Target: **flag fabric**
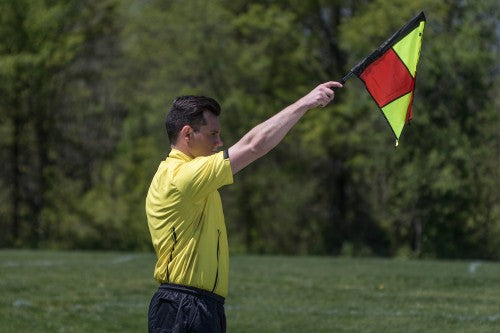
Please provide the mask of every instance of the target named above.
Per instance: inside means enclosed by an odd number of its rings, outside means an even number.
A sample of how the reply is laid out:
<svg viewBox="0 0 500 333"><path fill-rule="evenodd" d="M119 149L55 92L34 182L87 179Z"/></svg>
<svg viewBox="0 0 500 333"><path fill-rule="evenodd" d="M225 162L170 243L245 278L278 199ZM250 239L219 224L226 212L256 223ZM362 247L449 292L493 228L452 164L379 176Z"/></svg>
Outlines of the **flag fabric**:
<svg viewBox="0 0 500 333"><path fill-rule="evenodd" d="M344 81L353 74L363 81L366 88L377 104L390 126L396 138L396 146L404 126L412 117L412 105L415 88L416 69L420 53L423 32L425 24L425 14L421 12L399 30L395 34L382 44L371 54L355 66L341 81Z"/></svg>

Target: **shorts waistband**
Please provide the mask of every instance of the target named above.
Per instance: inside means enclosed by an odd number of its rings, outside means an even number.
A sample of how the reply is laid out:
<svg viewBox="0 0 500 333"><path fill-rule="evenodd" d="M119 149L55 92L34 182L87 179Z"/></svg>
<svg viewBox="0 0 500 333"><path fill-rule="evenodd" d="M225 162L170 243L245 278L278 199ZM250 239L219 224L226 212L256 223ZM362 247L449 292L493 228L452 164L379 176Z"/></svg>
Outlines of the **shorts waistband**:
<svg viewBox="0 0 500 333"><path fill-rule="evenodd" d="M169 283L161 283L158 290L169 290L198 296L208 298L224 305L225 298L217 294L213 293L209 291L194 287L188 286Z"/></svg>

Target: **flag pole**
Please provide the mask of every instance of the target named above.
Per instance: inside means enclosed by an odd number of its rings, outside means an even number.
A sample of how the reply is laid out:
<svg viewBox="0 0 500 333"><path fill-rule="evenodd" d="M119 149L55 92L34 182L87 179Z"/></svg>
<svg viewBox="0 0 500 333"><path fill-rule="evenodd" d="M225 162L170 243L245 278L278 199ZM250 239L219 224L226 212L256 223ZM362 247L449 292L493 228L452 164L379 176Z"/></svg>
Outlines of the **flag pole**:
<svg viewBox="0 0 500 333"><path fill-rule="evenodd" d="M348 74L347 74L341 79L338 81L342 84L346 84L345 83L354 73L351 71L350 70Z"/></svg>

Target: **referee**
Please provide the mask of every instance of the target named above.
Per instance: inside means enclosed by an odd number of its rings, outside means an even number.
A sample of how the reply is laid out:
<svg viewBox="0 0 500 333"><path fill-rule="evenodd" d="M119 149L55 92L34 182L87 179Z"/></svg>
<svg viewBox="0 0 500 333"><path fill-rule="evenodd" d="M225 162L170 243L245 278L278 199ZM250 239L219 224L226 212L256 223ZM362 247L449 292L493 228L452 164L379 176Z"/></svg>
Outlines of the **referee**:
<svg viewBox="0 0 500 333"><path fill-rule="evenodd" d="M223 144L220 137L221 129L219 119L221 108L214 99L202 96L183 96L176 99L166 117L166 129L171 145L171 150L167 158L161 162L152 180L146 199L146 214L153 245L157 255L154 278L161 284L151 299L148 315L148 332L226 332L224 301L228 291L228 243L221 201L218 191L220 187L233 183L233 175L274 148L308 110L321 106L325 106L335 98L333 89L343 87L339 82L330 81L319 85L302 98L251 130L229 149L217 152Z"/></svg>

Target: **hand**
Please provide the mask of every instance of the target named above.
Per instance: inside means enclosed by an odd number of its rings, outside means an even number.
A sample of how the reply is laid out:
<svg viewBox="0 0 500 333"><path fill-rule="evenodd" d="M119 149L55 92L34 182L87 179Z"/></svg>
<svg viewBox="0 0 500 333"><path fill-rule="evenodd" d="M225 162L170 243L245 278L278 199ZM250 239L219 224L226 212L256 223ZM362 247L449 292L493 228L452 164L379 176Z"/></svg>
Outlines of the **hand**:
<svg viewBox="0 0 500 333"><path fill-rule="evenodd" d="M334 88L339 88L343 87L341 83L334 81L330 81L319 85L306 95L307 96L302 97L300 101L305 105L307 109L311 109L319 106L324 107L333 100L335 95Z"/></svg>

